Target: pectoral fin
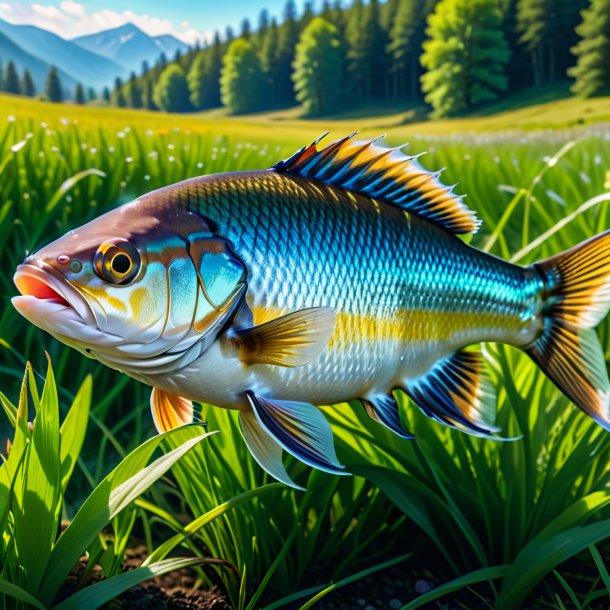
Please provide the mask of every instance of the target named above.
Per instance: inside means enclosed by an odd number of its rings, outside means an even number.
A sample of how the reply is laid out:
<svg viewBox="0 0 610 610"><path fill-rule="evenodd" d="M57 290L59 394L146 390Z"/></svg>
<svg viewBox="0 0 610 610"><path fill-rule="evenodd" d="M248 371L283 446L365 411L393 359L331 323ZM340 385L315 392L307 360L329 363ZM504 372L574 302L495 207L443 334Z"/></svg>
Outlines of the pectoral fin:
<svg viewBox="0 0 610 610"><path fill-rule="evenodd" d="M251 328L233 330L227 335L226 346L237 353L237 357L246 364L269 364L287 367L301 366L312 360L328 343L335 327L337 310L328 306L300 310Z"/></svg>
<svg viewBox="0 0 610 610"><path fill-rule="evenodd" d="M156 428L159 433L165 432L186 424L192 423L193 419L193 403L189 400L183 397L169 393L155 387L152 391L150 401L153 420Z"/></svg>
<svg viewBox="0 0 610 610"><path fill-rule="evenodd" d="M327 472L346 475L344 468L338 461L334 447L331 427L320 411L314 406L307 403L289 401L269 400L248 391L247 396L255 416L262 429L287 451L306 464Z"/></svg>
<svg viewBox="0 0 610 610"><path fill-rule="evenodd" d="M254 458L264 471L282 483L300 490L305 490L294 483L288 474L282 461L282 447L269 435L263 429L259 424L253 412L241 411L239 417L242 434L249 449Z"/></svg>

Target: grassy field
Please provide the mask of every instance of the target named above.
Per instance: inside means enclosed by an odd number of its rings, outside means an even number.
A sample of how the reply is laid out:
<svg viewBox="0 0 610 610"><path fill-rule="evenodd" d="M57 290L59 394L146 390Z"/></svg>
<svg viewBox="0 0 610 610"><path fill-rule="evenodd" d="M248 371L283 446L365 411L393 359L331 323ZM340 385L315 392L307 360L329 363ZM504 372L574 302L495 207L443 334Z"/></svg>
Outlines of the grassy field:
<svg viewBox="0 0 610 610"><path fill-rule="evenodd" d="M179 542L183 551L222 559L233 567L211 566L199 572L204 584L220 583L236 608L298 607L274 603L301 590L300 602L331 594L330 580L349 586L349 575L367 576L382 561L410 570L433 566L435 584L462 577L449 593L466 606L481 598L492 608L607 607L610 583L604 568L610 523L610 440L603 430L582 415L546 381L525 356L510 348L488 345L485 351L493 369L499 397L498 422L506 436L523 436L513 443L495 443L459 434L425 418L405 399L403 413L418 441L400 441L365 419L355 405L326 409L338 439L338 455L358 477L334 477L289 461L289 473L309 490L306 494L271 485L260 498L247 495L270 482L249 456L232 413L207 408L208 429L222 432L197 445L142 497L110 523L114 561L91 546L91 557L102 556L109 573L120 571L120 545L133 531L161 556L162 542L190 522L190 537ZM389 144L410 140L409 153L428 152L421 162L430 169L446 168L442 180L457 187L485 222L473 245L520 263L528 263L569 247L610 227L610 127L609 98L584 102L568 99L482 116L438 122L409 122L420 113L387 108L324 120L302 120L294 110L232 119L217 112L186 116L50 104L0 95L0 299L0 389L16 404L26 359L31 361L37 380L46 376L45 349L52 355L63 417L87 374L93 374L93 391L87 436L63 500L62 514L70 518L116 463L154 434L148 411L148 389L69 350L25 322L11 306L13 269L27 253L105 210L149 190L202 173L269 167L330 128L334 137L362 128L366 136L387 132ZM606 357L610 355L609 326L605 321L600 330ZM10 416L0 429L0 438L11 435ZM207 517L223 505L222 518Z"/></svg>

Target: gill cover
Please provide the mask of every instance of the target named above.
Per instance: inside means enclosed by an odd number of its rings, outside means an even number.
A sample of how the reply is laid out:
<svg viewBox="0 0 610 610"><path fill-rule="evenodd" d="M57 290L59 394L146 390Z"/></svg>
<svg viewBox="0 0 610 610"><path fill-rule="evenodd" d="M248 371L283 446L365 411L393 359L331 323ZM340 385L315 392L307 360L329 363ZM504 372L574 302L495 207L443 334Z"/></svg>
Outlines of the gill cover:
<svg viewBox="0 0 610 610"><path fill-rule="evenodd" d="M188 254L197 275L199 289L197 297L197 304L193 324L196 331L201 333L210 328L216 326L221 319L225 319L227 313L235 310L245 290L246 270L242 262L233 254L225 240L208 235L190 235L188 242Z"/></svg>

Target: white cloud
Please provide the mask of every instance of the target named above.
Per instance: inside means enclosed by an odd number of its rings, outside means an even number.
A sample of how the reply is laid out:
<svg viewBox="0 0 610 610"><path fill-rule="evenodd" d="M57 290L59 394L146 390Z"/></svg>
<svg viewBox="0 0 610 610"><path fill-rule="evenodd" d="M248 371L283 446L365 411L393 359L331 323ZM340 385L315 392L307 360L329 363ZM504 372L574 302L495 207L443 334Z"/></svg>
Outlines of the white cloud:
<svg viewBox="0 0 610 610"><path fill-rule="evenodd" d="M184 21L177 26L167 19L161 18L148 14L139 14L129 10L119 12L109 9L105 9L94 12L88 12L84 4L71 0L63 0L58 7L36 3L24 4L14 1L0 2L0 18L15 24L28 24L37 26L53 32L68 39L97 32L103 30L113 28L132 22L142 30L152 36L164 34L172 34L186 43L192 45L199 41L207 40L211 38L210 34L199 31L188 22Z"/></svg>

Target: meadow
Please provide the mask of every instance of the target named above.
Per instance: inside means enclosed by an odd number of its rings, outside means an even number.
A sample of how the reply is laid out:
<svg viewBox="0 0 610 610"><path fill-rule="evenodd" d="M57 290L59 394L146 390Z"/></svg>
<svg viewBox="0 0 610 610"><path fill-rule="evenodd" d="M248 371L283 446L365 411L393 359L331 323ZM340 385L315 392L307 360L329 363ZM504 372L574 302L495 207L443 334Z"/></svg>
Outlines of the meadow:
<svg viewBox="0 0 610 610"><path fill-rule="evenodd" d="M498 423L505 436L521 438L512 442L493 442L460 434L424 417L406 398L402 402L404 418L417 441L401 441L368 420L356 404L324 408L336 434L339 459L357 476L336 478L289 460L290 475L309 491L302 493L272 482L249 456L232 412L203 407L208 427L194 426L156 438L148 407L150 390L56 342L21 318L10 304L13 271L25 255L83 222L146 191L204 173L269 167L330 128L336 138L362 126L365 137L387 131L390 146L409 140L408 153L427 152L421 161L429 169L445 168L443 181L458 186L485 223L471 244L523 265L565 249L610 227L610 128L599 122L610 119L607 98L585 102L567 100L481 117L411 124L406 113L305 121L289 113L231 118L216 113L188 116L58 105L0 95L0 398L7 416L0 421L0 439L13 438L13 448L0 469L0 607L97 608L142 579L189 565L203 586L219 585L235 609L332 607L333 599L367 579L400 573L406 585L394 595L406 610L439 600L446 608L606 608L609 602L610 436L571 405L522 353L504 346L485 346L498 392ZM86 583L96 561L108 578L61 601L56 595L72 566L86 550L90 561L81 580ZM136 537L150 552L141 571L122 571L124 552ZM610 356L610 326L606 320L600 330L607 361ZM36 485L36 474L54 470L53 484ZM417 580L432 583L427 594L413 586ZM70 524L58 538L57 527L61 520ZM48 352L54 374L50 375L44 351ZM37 415L33 433L26 425Z"/></svg>

